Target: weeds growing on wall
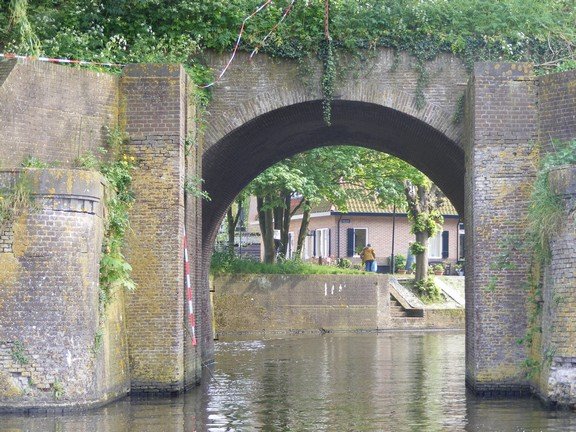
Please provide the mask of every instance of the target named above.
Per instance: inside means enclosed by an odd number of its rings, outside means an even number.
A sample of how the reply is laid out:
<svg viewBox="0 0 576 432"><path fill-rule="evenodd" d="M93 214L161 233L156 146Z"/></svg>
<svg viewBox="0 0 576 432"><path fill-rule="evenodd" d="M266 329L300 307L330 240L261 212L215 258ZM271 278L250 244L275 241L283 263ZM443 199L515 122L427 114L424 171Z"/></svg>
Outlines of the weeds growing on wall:
<svg viewBox="0 0 576 432"><path fill-rule="evenodd" d="M530 200L527 223L526 246L533 254L531 270L527 284L529 305L527 334L516 342L527 347L528 352L532 356L536 355L534 344L535 335L541 332L542 302L542 271L550 261L552 255L550 243L553 236L565 222L565 211L561 198L552 191L549 182L549 174L552 169L559 166L576 164L576 140L568 142L552 142L552 151L542 158L533 189ZM523 363L528 378L534 378L542 368L541 362L530 357ZM554 351L553 347L548 347L544 352L549 353ZM551 357L545 355L544 362L550 361Z"/></svg>
<svg viewBox="0 0 576 432"><path fill-rule="evenodd" d="M540 169L533 187L529 206L527 238L537 260L545 265L550 261L550 238L558 229L564 221L563 210L563 205L560 197L554 194L550 187L548 178L551 169L563 165L576 164L576 140L567 143L553 142L553 151L544 157L541 162Z"/></svg>
<svg viewBox="0 0 576 432"><path fill-rule="evenodd" d="M129 217L128 213L134 202L135 198L131 189L132 173L136 166L135 157L128 154L125 148L127 137L118 127L108 130L107 147L99 149L104 162L92 153L85 154L76 159L75 163L77 167L85 169L98 169L107 180L105 202L104 225L104 237L100 264L99 285L99 295L100 327L95 335L93 351L97 352L103 344L103 321L106 309L112 301L116 289L134 290L136 286L131 276L132 269L122 253L125 237L130 227Z"/></svg>
<svg viewBox="0 0 576 432"><path fill-rule="evenodd" d="M14 344L13 345L11 351L11 356L14 361L21 365L25 365L29 363L30 361L28 357L25 353L25 349L24 345L21 341L17 340L12 343Z"/></svg>
<svg viewBox="0 0 576 432"><path fill-rule="evenodd" d="M100 170L108 182L108 192L105 204L106 210L103 252L100 264L100 305L104 310L112 299L112 293L117 288L132 290L136 287L131 277L131 267L126 260L122 252L125 237L130 225L128 213L134 202L134 195L130 188L132 180L132 172L135 167L135 158L124 152L125 135L118 129L112 129L109 134L108 145L112 160L101 164Z"/></svg>
<svg viewBox="0 0 576 432"><path fill-rule="evenodd" d="M30 180L26 173L22 172L12 187L5 189L0 189L0 233L6 230L20 215L29 210L34 208L32 195L31 194L31 187Z"/></svg>

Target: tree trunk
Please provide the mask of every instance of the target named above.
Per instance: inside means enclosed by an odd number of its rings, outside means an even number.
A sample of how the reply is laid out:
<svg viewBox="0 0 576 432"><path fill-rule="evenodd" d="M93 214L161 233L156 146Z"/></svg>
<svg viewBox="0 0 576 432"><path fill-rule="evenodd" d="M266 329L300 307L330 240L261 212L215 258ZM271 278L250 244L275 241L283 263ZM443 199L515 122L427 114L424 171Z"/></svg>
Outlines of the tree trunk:
<svg viewBox="0 0 576 432"><path fill-rule="evenodd" d="M274 226L273 223L273 210L270 206L270 202L271 200L269 196L257 197L257 205L260 229L262 237L262 241L264 249L264 262L271 264L275 262Z"/></svg>
<svg viewBox="0 0 576 432"><path fill-rule="evenodd" d="M303 216L300 228L298 235L297 243L296 256L302 259L302 254L304 243L308 233L308 229L310 218L310 209L307 201L304 209Z"/></svg>
<svg viewBox="0 0 576 432"><path fill-rule="evenodd" d="M291 217L290 209L291 205L291 193L287 193L283 198L284 202L284 207L280 217L282 217L280 231L281 229L281 236L280 255L284 258L288 258L289 236L290 225Z"/></svg>
<svg viewBox="0 0 576 432"><path fill-rule="evenodd" d="M233 213L232 205L228 208L227 213L227 222L228 244L228 251L230 254L234 254L235 248L234 249L235 239L235 234L236 228L240 220L240 216L242 212L243 205L242 198L235 200L237 207L237 211L235 216Z"/></svg>
<svg viewBox="0 0 576 432"><path fill-rule="evenodd" d="M428 277L428 258L427 249L423 253L415 256L416 260L415 279L416 282L420 281ZM426 232L420 232L415 234L417 242L422 244L427 247L428 243L428 236Z"/></svg>

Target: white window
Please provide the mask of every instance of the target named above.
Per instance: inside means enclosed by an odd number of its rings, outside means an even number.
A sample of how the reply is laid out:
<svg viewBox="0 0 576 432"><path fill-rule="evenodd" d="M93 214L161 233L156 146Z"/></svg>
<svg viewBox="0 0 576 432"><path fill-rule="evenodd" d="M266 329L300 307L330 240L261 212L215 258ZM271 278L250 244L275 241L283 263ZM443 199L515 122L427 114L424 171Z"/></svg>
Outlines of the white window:
<svg viewBox="0 0 576 432"><path fill-rule="evenodd" d="M329 228L324 228L322 229L317 229L315 232L315 257L328 257L330 252L329 249Z"/></svg>
<svg viewBox="0 0 576 432"><path fill-rule="evenodd" d="M428 258L435 259L442 259L442 232L438 232L435 236L429 238L428 243Z"/></svg>
<svg viewBox="0 0 576 432"><path fill-rule="evenodd" d="M366 247L367 243L367 229L365 228L355 228L354 231L354 254L355 256L359 256L360 252Z"/></svg>
<svg viewBox="0 0 576 432"><path fill-rule="evenodd" d="M305 260L310 258L311 256L310 250L311 251L312 250L311 245L311 237L307 235L305 239L304 240L301 259Z"/></svg>
<svg viewBox="0 0 576 432"><path fill-rule="evenodd" d="M459 255L459 260L464 260L465 258L465 232L464 225L463 223L459 223L458 227L458 231L459 237L458 236L459 246L459 251L458 249Z"/></svg>

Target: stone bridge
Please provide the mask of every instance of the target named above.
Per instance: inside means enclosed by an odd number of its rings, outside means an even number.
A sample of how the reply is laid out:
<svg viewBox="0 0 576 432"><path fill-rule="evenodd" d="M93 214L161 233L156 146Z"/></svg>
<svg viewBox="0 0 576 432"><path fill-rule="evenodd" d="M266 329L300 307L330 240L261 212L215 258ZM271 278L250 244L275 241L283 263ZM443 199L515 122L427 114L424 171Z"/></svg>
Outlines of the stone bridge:
<svg viewBox="0 0 576 432"><path fill-rule="evenodd" d="M117 76L40 63L0 62L0 186L9 189L23 172L31 178L37 209L21 216L0 234L0 408L21 409L99 405L129 392L179 392L198 381L202 364L213 359L209 300L208 267L215 236L228 205L250 180L277 161L314 147L347 144L394 154L418 168L440 186L466 221L466 306L466 381L478 394L535 392L552 403L575 404L576 389L569 387L576 370L576 334L572 324L576 298L574 267L574 232L569 224L558 235L559 248L547 274L548 285L563 287L562 311L551 308L552 296L545 297L541 337L533 346L532 355L540 359L540 375L527 379L523 366L530 353L516 341L525 337L531 325L527 311L530 306L525 286L530 270L530 257L514 244L523 236L530 188L536 171L539 143L548 152L551 138L576 139L576 72L535 77L529 64L480 63L469 75L458 58L443 56L426 65L430 80L424 91L423 107L417 109L418 78L410 57L382 50L364 63L354 66L337 85L330 127L323 123L318 64L303 66L291 61L240 55L213 91L213 99L205 112L198 111L191 93L192 84L180 65L129 65ZM71 169L75 158L105 145L107 129L120 125L130 136L129 151L139 160L134 182L136 195L126 253L138 288L134 293L116 292L114 305L102 319L98 315L98 271L104 209L104 182L97 175ZM185 308L182 238L187 228L199 344L192 346ZM16 170L28 155L59 164L59 169ZM201 176L212 201L203 201L186 187ZM569 174L558 181L560 191L572 203ZM506 253L515 266L494 267L496 257ZM210 54L209 63L218 70L228 59ZM94 349L97 338L103 340L101 349Z"/></svg>

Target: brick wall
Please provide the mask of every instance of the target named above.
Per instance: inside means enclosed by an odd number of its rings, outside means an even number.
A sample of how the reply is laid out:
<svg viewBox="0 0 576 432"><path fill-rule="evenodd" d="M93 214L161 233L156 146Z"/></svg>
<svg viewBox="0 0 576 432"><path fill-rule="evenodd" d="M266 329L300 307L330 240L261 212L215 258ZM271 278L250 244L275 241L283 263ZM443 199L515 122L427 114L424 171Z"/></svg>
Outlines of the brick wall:
<svg viewBox="0 0 576 432"><path fill-rule="evenodd" d="M527 321L525 281L529 270L529 258L519 245L523 237L525 218L532 180L535 174L535 157L534 144L537 140L538 126L536 106L536 87L530 66L522 64L484 64L476 64L468 96L466 144L466 261L467 343L466 376L468 385L480 393L526 391L527 384L522 372L521 363L526 357L524 349L515 342L526 334ZM514 266L506 266L502 257Z"/></svg>
<svg viewBox="0 0 576 432"><path fill-rule="evenodd" d="M19 167L24 159L29 156L34 156L45 162L57 162L61 166L71 166L75 158L88 152L96 152L98 147L105 145L107 133L106 128L116 125L118 104L117 89L118 78L113 75L47 63L33 61L22 63L15 60L0 62L0 168Z"/></svg>
<svg viewBox="0 0 576 432"><path fill-rule="evenodd" d="M352 276L348 275L228 275L214 278L213 287L215 291L215 311L217 315L217 332L312 330L372 330L389 327L390 296L387 275Z"/></svg>
<svg viewBox="0 0 576 432"><path fill-rule="evenodd" d="M137 198L130 215L132 228L126 254L133 268L133 277L139 288L127 297L127 308L132 391L168 392L181 391L185 388L186 375L194 381L198 370L187 373L187 367L199 367L193 348L186 349L189 337L184 325L184 287L183 266L184 258L182 244L184 229L184 187L186 170L184 143L187 131L187 79L182 67L178 65L130 65L125 68L121 81L123 120L130 138L130 151L136 156L139 167L132 184ZM191 225L190 230L193 247L191 255L193 260L197 259L197 229ZM195 202L189 200L191 223L194 223Z"/></svg>
<svg viewBox="0 0 576 432"><path fill-rule="evenodd" d="M538 99L540 130L540 141L544 146L545 149L550 149L550 139L567 140L573 140L576 136L576 71L572 70L567 72L543 76L538 78Z"/></svg>
<svg viewBox="0 0 576 432"><path fill-rule="evenodd" d="M550 184L562 199L565 208L564 221L555 234L550 245L552 260L546 271L542 293L542 333L539 359L542 363L539 392L551 402L569 406L576 406L576 323L574 319L576 312L576 166L555 169L550 175Z"/></svg>
<svg viewBox="0 0 576 432"><path fill-rule="evenodd" d="M576 190L574 169L557 169L550 176L551 184L563 198L566 210L566 219L551 244L552 260L545 273L542 294L542 337L535 340L537 359L542 364L540 377L535 382L536 391L546 400L558 404L572 406L576 403L576 390L573 385L576 380L576 364L574 316L576 312L575 283L576 279L575 268L576 245L575 226ZM553 151L552 140L568 141L576 139L576 70L539 77L538 83L540 134L540 141L545 152Z"/></svg>
<svg viewBox="0 0 576 432"><path fill-rule="evenodd" d="M0 409L29 408L48 406L74 407L95 404L126 394L129 389L126 346L121 297L105 318L105 335L103 347L95 352L95 337L99 327L98 286L99 263L103 232L102 211L103 181L99 173L57 169L44 170L31 169L23 171L0 171L0 187L11 189L17 180L25 178L34 197L25 212L9 227L13 241L11 249L0 253L0 357Z"/></svg>

